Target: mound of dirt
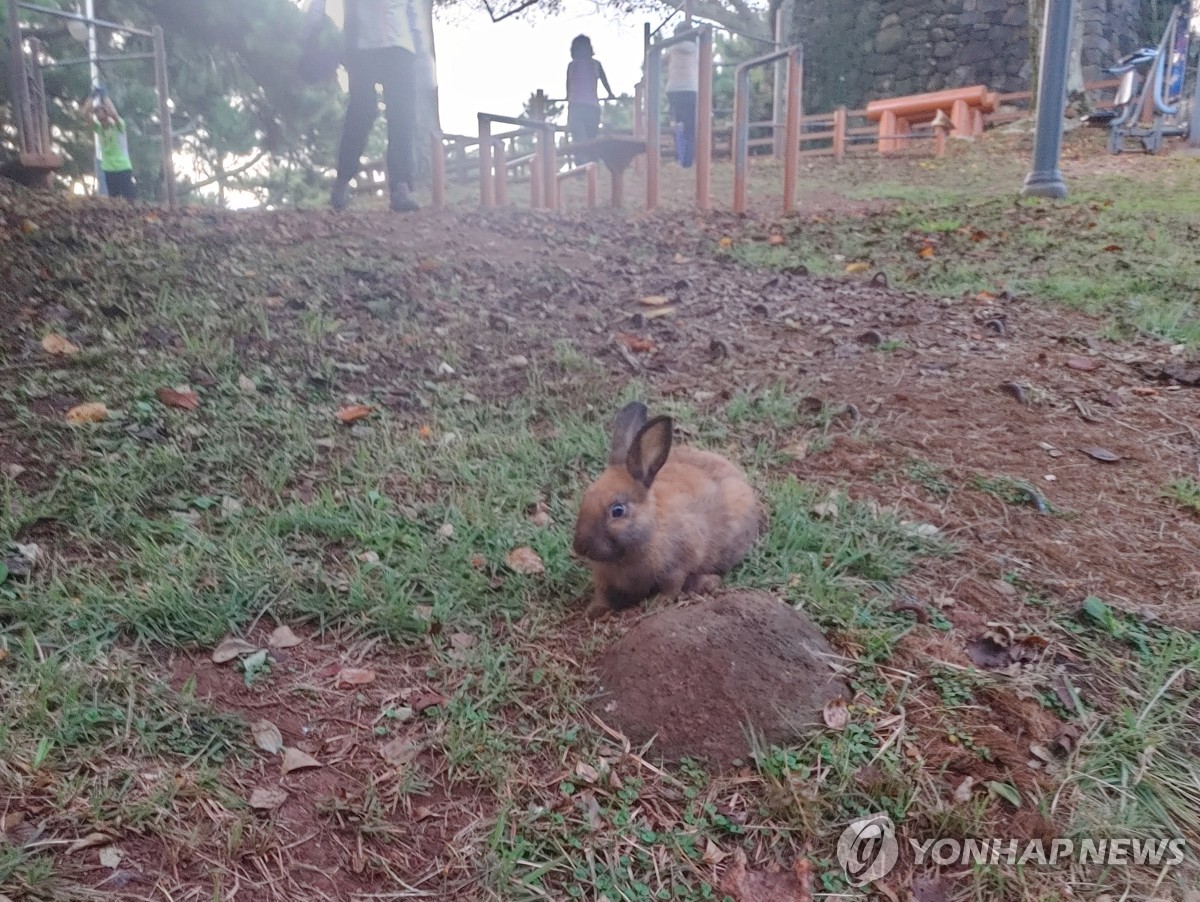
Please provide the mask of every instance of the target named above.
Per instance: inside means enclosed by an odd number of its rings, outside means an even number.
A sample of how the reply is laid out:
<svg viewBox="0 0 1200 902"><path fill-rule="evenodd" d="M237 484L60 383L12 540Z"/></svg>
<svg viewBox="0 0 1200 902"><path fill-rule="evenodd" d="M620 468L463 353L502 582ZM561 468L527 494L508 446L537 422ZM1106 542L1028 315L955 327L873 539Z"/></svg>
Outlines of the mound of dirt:
<svg viewBox="0 0 1200 902"><path fill-rule="evenodd" d="M835 654L820 631L806 616L764 593L736 591L686 607L673 607L645 618L603 656L599 664L602 692L595 703L598 715L638 744L657 736L650 751L667 761L689 756L722 768L748 756L747 723L769 743L785 744L821 723L823 706L836 696L850 697L846 686L835 674L831 663Z"/></svg>

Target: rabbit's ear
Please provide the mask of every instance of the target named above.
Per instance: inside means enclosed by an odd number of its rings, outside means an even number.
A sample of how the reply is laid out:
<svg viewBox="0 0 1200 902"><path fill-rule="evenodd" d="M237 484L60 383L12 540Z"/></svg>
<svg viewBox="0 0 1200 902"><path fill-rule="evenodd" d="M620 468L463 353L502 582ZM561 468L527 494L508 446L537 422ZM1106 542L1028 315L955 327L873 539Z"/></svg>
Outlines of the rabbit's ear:
<svg viewBox="0 0 1200 902"><path fill-rule="evenodd" d="M660 469L666 463L672 444L673 423L669 417L660 416L646 423L637 434L625 459L625 467L633 478L649 488Z"/></svg>
<svg viewBox="0 0 1200 902"><path fill-rule="evenodd" d="M610 465L619 466L624 465L627 456L640 429L646 424L648 417L647 407L641 402L635 401L628 404L619 411L612 426L612 443L609 460Z"/></svg>

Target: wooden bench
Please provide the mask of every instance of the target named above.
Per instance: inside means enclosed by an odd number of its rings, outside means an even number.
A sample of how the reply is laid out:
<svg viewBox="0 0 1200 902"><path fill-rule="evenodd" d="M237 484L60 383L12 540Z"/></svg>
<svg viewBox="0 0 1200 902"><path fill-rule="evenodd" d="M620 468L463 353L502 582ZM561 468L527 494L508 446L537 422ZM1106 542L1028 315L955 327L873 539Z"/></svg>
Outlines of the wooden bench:
<svg viewBox="0 0 1200 902"><path fill-rule="evenodd" d="M865 112L866 119L878 122L878 149L880 154L887 154L899 149L914 125L933 122L939 112L947 113L952 123L952 134L964 137L982 135L984 114L996 110L998 95L982 85L975 86L873 101L868 103Z"/></svg>

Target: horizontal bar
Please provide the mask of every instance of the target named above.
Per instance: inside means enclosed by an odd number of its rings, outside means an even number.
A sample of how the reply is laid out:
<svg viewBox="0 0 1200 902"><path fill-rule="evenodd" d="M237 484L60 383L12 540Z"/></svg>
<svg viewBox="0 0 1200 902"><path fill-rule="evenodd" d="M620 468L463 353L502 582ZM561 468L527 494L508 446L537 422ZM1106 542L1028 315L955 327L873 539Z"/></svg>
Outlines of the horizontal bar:
<svg viewBox="0 0 1200 902"><path fill-rule="evenodd" d="M664 49L672 45L685 43L700 37L703 29L710 26L701 25L692 28L684 32L679 33L667 38L656 41L651 48L651 52L657 49L660 52Z"/></svg>
<svg viewBox="0 0 1200 902"><path fill-rule="evenodd" d="M48 8L29 3L16 2L15 6L19 9L23 9L32 12L80 22L114 30L122 31L131 34L153 38L153 32L99 19L90 19L82 15L61 10Z"/></svg>
<svg viewBox="0 0 1200 902"><path fill-rule="evenodd" d="M609 97L598 98L598 103L632 103L635 99L631 96L617 96L619 97L607 98ZM549 98L545 101L547 104L564 103L569 103L568 98L554 99Z"/></svg>
<svg viewBox="0 0 1200 902"><path fill-rule="evenodd" d="M788 58L792 53L797 51L799 47L789 47L760 56L738 64L735 71L740 74L751 69L760 67Z"/></svg>
<svg viewBox="0 0 1200 902"><path fill-rule="evenodd" d="M99 55L93 58L98 62L117 62L127 60L135 60L144 59L153 60L156 56L151 52L139 53L116 55ZM92 61L87 57L74 58L74 59L54 61L42 64L42 68L50 68L67 66L88 63Z"/></svg>
<svg viewBox="0 0 1200 902"><path fill-rule="evenodd" d="M585 175L597 166L593 161L567 170L556 173L556 176L559 181L574 176Z"/></svg>
<svg viewBox="0 0 1200 902"><path fill-rule="evenodd" d="M478 118L485 119L490 122L540 129L553 128L553 124L542 120L535 120L519 117L512 117L496 114L478 113Z"/></svg>

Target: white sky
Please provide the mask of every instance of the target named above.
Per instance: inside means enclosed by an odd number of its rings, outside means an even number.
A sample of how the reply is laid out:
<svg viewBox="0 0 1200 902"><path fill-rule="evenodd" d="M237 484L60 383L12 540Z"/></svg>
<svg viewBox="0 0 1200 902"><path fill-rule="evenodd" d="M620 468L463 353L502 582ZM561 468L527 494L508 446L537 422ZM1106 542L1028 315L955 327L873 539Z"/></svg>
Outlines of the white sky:
<svg viewBox="0 0 1200 902"><path fill-rule="evenodd" d="M486 12L455 11L434 20L442 131L449 133L476 135L478 111L518 116L527 98L540 87L552 98L563 97L570 42L578 33L588 34L616 94L631 93L641 74L643 14L628 16L606 10L590 0L564 0L564 11L553 16L532 12L493 24ZM662 22L662 13L649 18L654 29Z"/></svg>

